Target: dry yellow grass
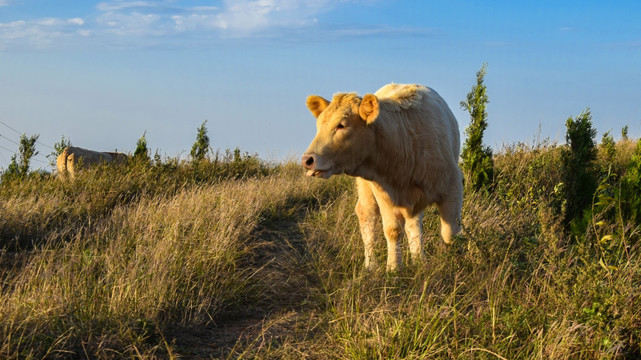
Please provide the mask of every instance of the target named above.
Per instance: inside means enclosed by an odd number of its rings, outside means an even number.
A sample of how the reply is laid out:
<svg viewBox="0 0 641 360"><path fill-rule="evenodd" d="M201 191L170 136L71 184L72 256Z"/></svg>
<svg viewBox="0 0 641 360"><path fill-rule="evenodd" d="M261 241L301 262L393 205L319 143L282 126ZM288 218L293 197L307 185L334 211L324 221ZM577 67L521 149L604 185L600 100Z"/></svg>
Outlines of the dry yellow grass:
<svg viewBox="0 0 641 360"><path fill-rule="evenodd" d="M560 180L558 147L552 144L508 147L496 155L497 183L492 192L465 195L462 236L450 247L439 241L436 209L429 209L424 222L426 261L422 264L410 265L394 274L363 271L362 245L353 209L356 202L352 180L343 176L324 181L305 178L296 164L280 164L248 176L241 163L224 169L225 175L216 176L218 169L179 164L156 167L99 169L66 183L44 177L0 188L0 358L17 359L55 358L148 359L182 358L303 359L437 358L450 359L565 359L632 358L641 354L641 269L638 225L623 220L599 223L604 213L594 213L590 230L580 238L566 232L560 224L558 184ZM631 155L621 151L613 161L622 172ZM376 255L384 263L385 247L381 231ZM633 149L619 143L617 149Z"/></svg>
<svg viewBox="0 0 641 360"><path fill-rule="evenodd" d="M238 307L260 297L261 270L251 265L251 258L262 243L253 233L261 223L274 216L292 200L313 194L323 184L308 181L285 172L264 178L222 182L218 184L188 188L171 195L144 196L139 201L117 205L105 216L89 219L69 239L64 229L51 231L37 248L29 252L20 268L6 270L3 290L0 296L0 321L4 338L1 353L8 355L22 353L44 354L68 351L68 346L77 351L79 346L99 347L91 350L102 355L111 348L137 347L156 332L156 327L168 322L204 324L215 321L229 308ZM58 199L36 196L7 199L3 204L3 213L12 224L23 223L26 228L56 214Z"/></svg>

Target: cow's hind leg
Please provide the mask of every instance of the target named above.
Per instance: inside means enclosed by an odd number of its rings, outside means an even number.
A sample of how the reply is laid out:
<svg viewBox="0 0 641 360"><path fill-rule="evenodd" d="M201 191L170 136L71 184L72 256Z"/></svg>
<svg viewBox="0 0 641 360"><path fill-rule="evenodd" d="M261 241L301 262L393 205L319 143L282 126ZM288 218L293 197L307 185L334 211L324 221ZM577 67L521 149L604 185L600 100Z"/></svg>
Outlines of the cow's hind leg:
<svg viewBox="0 0 641 360"><path fill-rule="evenodd" d="M360 230L364 245L364 252L365 258L364 263L364 267L369 270L374 270L377 266L374 250L375 236L375 229L380 217L379 208L370 186L365 180L358 178L357 179L358 200L355 211L358 217Z"/></svg>
<svg viewBox="0 0 641 360"><path fill-rule="evenodd" d="M420 261L424 258L422 236L422 222L423 214L422 212L412 217L405 217L405 230L408 240L410 252L412 259L415 263Z"/></svg>
<svg viewBox="0 0 641 360"><path fill-rule="evenodd" d="M451 189L447 196L442 202L438 204L441 224L441 233L444 243L451 244L453 240L453 236L459 233L461 229L461 212L463 196L463 190L461 181L457 177L457 180L453 182Z"/></svg>

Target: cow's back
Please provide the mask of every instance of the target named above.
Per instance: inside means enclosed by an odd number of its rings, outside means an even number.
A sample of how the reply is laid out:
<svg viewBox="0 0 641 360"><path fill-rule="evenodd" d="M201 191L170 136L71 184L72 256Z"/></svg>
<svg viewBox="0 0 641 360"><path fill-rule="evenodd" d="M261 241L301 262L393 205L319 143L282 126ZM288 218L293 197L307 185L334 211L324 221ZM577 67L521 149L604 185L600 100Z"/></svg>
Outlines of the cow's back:
<svg viewBox="0 0 641 360"><path fill-rule="evenodd" d="M377 91L375 95L380 98L381 112L377 121L386 133L390 135L388 149L382 150L390 154L390 161L405 159L406 166L406 172L411 172L420 177L429 177L433 171L457 167L460 149L460 141L458 124L448 105L437 92L430 88L420 85L414 85L388 84Z"/></svg>
<svg viewBox="0 0 641 360"><path fill-rule="evenodd" d="M109 154L105 153L76 147L69 147L70 153L74 153L75 164L81 163L81 165L91 165L96 164L102 161L107 162L111 162L114 158Z"/></svg>
<svg viewBox="0 0 641 360"><path fill-rule="evenodd" d="M128 159L128 155L118 152L104 152L104 154L111 156L111 160L116 163L125 163Z"/></svg>

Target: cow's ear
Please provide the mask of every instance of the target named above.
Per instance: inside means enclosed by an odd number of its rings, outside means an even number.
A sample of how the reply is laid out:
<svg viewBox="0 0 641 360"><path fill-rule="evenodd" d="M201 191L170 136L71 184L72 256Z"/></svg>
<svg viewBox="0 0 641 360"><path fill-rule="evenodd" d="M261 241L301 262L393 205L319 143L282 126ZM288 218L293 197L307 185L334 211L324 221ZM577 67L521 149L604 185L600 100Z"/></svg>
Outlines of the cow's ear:
<svg viewBox="0 0 641 360"><path fill-rule="evenodd" d="M316 118L326 109L329 104L329 101L328 101L322 97L315 95L311 95L306 99L306 104L308 108Z"/></svg>
<svg viewBox="0 0 641 360"><path fill-rule="evenodd" d="M366 94L363 98L360 105L359 109L359 113L362 119L366 121L367 125L371 123L378 117L379 113L379 105L378 98L374 95L370 94Z"/></svg>

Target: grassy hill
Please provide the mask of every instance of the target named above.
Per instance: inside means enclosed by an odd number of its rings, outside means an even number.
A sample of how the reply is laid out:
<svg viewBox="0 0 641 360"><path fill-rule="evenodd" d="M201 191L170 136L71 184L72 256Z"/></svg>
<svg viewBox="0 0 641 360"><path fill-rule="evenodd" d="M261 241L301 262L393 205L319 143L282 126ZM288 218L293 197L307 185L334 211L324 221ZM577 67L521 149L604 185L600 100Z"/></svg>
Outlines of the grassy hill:
<svg viewBox="0 0 641 360"><path fill-rule="evenodd" d="M269 164L249 155L186 164L174 160L93 168L71 182L36 173L26 179L0 183L0 359L71 358L155 358L414 359L563 359L638 358L641 354L641 263L639 257L639 226L621 212L621 199L606 194L617 190L636 143L623 140L616 144L616 157L600 152L597 164L604 180L585 229L580 234L563 226L561 146L545 143L508 146L495 155L495 189L464 195L463 234L453 246L445 246L438 236L438 217L434 207L427 210L424 227L426 259L423 264L409 264L394 274L362 271L362 243L353 209L356 199L352 179L343 176L324 181L306 178L297 164ZM380 230L379 263L384 263L385 245Z"/></svg>

